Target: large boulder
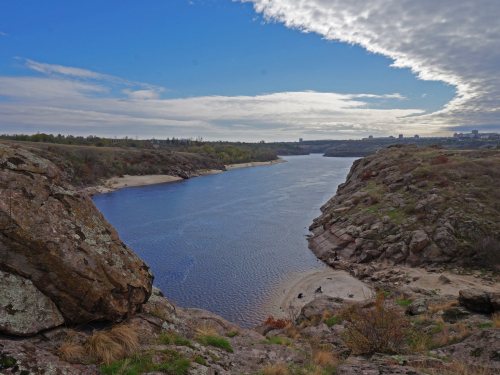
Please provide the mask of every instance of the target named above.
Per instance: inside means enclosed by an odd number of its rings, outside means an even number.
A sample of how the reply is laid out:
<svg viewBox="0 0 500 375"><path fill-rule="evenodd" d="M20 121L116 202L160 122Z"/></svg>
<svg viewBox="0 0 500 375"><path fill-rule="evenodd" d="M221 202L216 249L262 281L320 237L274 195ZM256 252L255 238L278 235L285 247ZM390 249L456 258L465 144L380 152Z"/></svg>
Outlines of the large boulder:
<svg viewBox="0 0 500 375"><path fill-rule="evenodd" d="M412 239L410 243L409 248L412 253L420 253L430 242L429 238L427 234L424 230L418 230L414 232Z"/></svg>
<svg viewBox="0 0 500 375"><path fill-rule="evenodd" d="M64 323L63 317L53 302L36 288L30 280L14 275L0 271L0 332L14 335L27 336L35 334L39 331L55 327Z"/></svg>
<svg viewBox="0 0 500 375"><path fill-rule="evenodd" d="M151 294L153 275L149 267L119 239L117 231L107 222L88 196L77 193L72 186L63 181L58 168L48 161L21 149L15 150L0 144L0 268L30 280L42 293L53 301L68 323L85 322L96 320L120 320L136 312Z"/></svg>
<svg viewBox="0 0 500 375"><path fill-rule="evenodd" d="M484 313L492 313L494 310L491 302L489 293L485 291L479 289L471 288L472 289L460 290L459 293L459 301L461 305L473 311Z"/></svg>

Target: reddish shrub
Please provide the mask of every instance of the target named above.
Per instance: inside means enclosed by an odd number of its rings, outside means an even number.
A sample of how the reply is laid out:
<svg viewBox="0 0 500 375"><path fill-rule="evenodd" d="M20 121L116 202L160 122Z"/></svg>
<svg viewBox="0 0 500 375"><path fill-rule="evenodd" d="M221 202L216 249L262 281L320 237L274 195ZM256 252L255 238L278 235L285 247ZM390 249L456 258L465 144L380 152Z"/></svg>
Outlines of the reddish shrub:
<svg viewBox="0 0 500 375"><path fill-rule="evenodd" d="M364 181L368 180L372 178L372 173L371 171L367 171L363 173L360 178L361 178L362 181Z"/></svg>
<svg viewBox="0 0 500 375"><path fill-rule="evenodd" d="M440 165L448 163L448 158L442 155L439 156L434 158L433 157L430 161L430 165Z"/></svg>
<svg viewBox="0 0 500 375"><path fill-rule="evenodd" d="M266 320L264 324L270 326L274 328L282 328L286 327L290 322L291 324L291 319L279 319L275 320L273 316L269 316L267 320Z"/></svg>

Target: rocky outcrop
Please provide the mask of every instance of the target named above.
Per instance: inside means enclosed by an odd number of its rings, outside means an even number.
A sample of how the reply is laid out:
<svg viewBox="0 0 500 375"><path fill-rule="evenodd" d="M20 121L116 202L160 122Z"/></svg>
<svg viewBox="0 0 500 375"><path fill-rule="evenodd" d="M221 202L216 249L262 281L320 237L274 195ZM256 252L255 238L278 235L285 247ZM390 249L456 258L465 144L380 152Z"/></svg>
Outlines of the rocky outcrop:
<svg viewBox="0 0 500 375"><path fill-rule="evenodd" d="M64 323L64 319L54 303L37 289L30 280L0 271L0 332L14 335L27 336L32 335L40 331L58 326Z"/></svg>
<svg viewBox="0 0 500 375"><path fill-rule="evenodd" d="M461 305L473 311L484 313L492 313L496 311L500 311L500 306L499 301L500 293L496 292L488 292L483 290L477 289L467 289L459 291L459 301Z"/></svg>
<svg viewBox="0 0 500 375"><path fill-rule="evenodd" d="M78 193L61 179L59 169L48 161L21 149L13 149L0 144L0 269L28 280L44 295L52 301L68 323L85 322L96 320L121 320L135 313L148 299L151 293L153 274L147 265L119 239L117 231L107 222L88 197Z"/></svg>
<svg viewBox="0 0 500 375"><path fill-rule="evenodd" d="M335 196L320 208L322 213L309 228L313 234L309 239L309 246L317 257L332 265L335 252L344 260L354 263L370 263L375 261L387 265L406 265L412 267L453 262L470 265L491 253L499 252L500 224L496 207L482 191L488 188L493 191L497 182L488 176L483 178L484 170L478 170L477 162L497 169L499 154L486 152L479 155L475 152L455 154L447 150L436 148L396 145L370 156L354 161L345 183L339 185ZM472 245L486 238L497 247L479 253ZM466 179L473 175L481 185L481 189L474 189L474 185ZM462 174L464 169L470 170L466 176ZM471 198L471 192L481 198Z"/></svg>

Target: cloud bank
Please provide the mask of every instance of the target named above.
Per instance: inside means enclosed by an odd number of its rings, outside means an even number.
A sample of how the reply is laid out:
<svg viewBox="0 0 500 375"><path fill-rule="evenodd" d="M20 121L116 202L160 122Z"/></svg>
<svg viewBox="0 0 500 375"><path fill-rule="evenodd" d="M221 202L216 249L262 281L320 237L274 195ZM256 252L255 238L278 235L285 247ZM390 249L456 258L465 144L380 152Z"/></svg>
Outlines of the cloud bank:
<svg viewBox="0 0 500 375"><path fill-rule="evenodd" d="M463 0L385 0L381 1L363 0L232 0L253 3L255 11L269 21L279 22L290 28L322 35L325 39L357 44L374 53L378 53L394 59L394 67L411 68L420 79L441 81L457 86L457 96L440 111L428 115L415 117L401 122L408 124L427 124L439 127L467 125L496 125L500 129L500 29L498 18L500 11L500 2L493 0L477 1Z"/></svg>
<svg viewBox="0 0 500 375"><path fill-rule="evenodd" d="M300 137L315 138L354 138L373 133L397 132L402 118L423 113L420 109L374 109L374 102L406 99L398 93L382 95L363 94L350 95L309 91L272 93L255 96L211 96L177 99L160 99L161 88L154 87L145 89L143 83L133 86L131 82L83 69L47 64L26 60L26 66L43 75L18 77L0 77L0 97L8 100L0 100L0 115L3 133L35 132L39 131L69 134L131 135L165 137L194 137L200 135L207 139L254 140L294 140ZM370 99L370 103L364 102L365 98Z"/></svg>

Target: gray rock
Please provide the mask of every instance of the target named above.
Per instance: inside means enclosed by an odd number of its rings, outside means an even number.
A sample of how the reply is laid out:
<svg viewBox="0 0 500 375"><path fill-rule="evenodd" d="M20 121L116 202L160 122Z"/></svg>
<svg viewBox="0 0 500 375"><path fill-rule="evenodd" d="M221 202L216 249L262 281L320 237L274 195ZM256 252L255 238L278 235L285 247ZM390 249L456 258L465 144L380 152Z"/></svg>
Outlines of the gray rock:
<svg viewBox="0 0 500 375"><path fill-rule="evenodd" d="M97 373L96 369L90 368L85 370L84 366L74 366L59 360L59 358L45 350L38 348L30 342L26 341L0 340L2 366L0 366L0 374L22 374L47 375L51 374L64 375L89 375L89 373Z"/></svg>
<svg viewBox="0 0 500 375"><path fill-rule="evenodd" d="M340 365L337 369L337 374L340 375L387 375L391 374L406 375L423 375L426 374L418 371L413 368L404 366L394 365L382 365L371 363L361 364Z"/></svg>
<svg viewBox="0 0 500 375"><path fill-rule="evenodd" d="M442 275L437 279L444 284L450 284L451 282L451 280L447 277L444 275Z"/></svg>
<svg viewBox="0 0 500 375"><path fill-rule="evenodd" d="M464 290L459 290L459 301L462 306L464 306L470 310L485 313L492 313L494 310L488 292L482 290L476 289L468 289Z"/></svg>
<svg viewBox="0 0 500 375"><path fill-rule="evenodd" d="M0 331L7 334L23 336L27 336L35 334L43 330L55 327L64 323L64 319L54 303L37 289L30 280L14 275L0 271Z"/></svg>
<svg viewBox="0 0 500 375"><path fill-rule="evenodd" d="M418 253L422 251L430 242L429 238L427 234L424 230L418 230L414 232L412 239L409 246L411 252L414 253Z"/></svg>

